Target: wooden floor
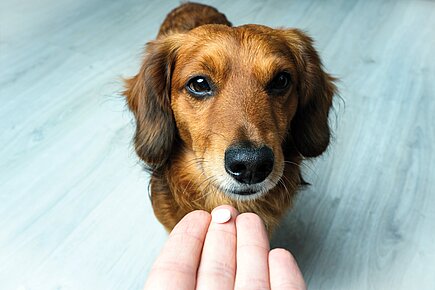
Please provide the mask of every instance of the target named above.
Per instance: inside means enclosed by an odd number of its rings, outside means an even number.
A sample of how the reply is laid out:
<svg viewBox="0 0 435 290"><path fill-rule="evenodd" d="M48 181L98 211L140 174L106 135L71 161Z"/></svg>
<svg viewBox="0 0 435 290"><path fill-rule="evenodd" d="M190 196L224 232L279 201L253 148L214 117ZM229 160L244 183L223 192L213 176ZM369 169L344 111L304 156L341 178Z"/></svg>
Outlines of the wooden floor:
<svg viewBox="0 0 435 290"><path fill-rule="evenodd" d="M39 1L1 0L0 9L0 290L56 290L141 289L151 265L167 236L153 216L147 194L148 175L143 172L131 145L133 130L132 118L120 96L122 77L130 76L138 70L143 45L157 34L159 25L168 11L177 5L178 1L43 0ZM312 185L300 193L295 209L288 214L272 243L292 250L301 267L310 289L435 289L435 1L356 1L342 0L320 1L215 1L208 2L222 10L235 25L250 23L303 28L313 36L328 71L340 78L341 102L337 99L335 112L331 118L335 134L333 145L324 157L304 164L305 177Z"/></svg>

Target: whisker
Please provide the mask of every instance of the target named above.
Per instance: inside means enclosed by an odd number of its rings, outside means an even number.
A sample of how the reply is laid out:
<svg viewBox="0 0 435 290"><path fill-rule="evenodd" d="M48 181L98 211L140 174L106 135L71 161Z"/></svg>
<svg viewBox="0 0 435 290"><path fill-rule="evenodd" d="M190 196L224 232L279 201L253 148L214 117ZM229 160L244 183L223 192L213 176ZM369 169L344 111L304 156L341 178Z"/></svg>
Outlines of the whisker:
<svg viewBox="0 0 435 290"><path fill-rule="evenodd" d="M308 162L302 162L299 164L291 161L285 160L284 159L284 163L287 164L288 164L300 167L304 169L306 169L310 171L310 172L314 172L315 174L315 172L314 168L310 166L310 165L306 163Z"/></svg>
<svg viewBox="0 0 435 290"><path fill-rule="evenodd" d="M202 164L200 163L205 161L205 159L200 157L195 157L197 158L193 158L187 162L186 163L186 167L193 166L191 165L198 164Z"/></svg>
<svg viewBox="0 0 435 290"><path fill-rule="evenodd" d="M205 179L199 184L196 187L196 189L198 192L204 183L210 183L206 185L206 189L211 185L211 182L209 181L215 181L217 180L212 178L214 178L214 176L210 176ZM208 196L212 192L208 191L208 190L204 190L200 196L196 199L192 201L194 203L202 199L203 199Z"/></svg>
<svg viewBox="0 0 435 290"><path fill-rule="evenodd" d="M206 162L204 158L196 157L194 158L193 158L186 163L186 169L190 167L190 166L197 165L201 167L202 163ZM184 189L183 188L182 195L184 195L185 194L194 180L195 179L190 179L188 183ZM202 173L196 178L199 179L200 179L203 174L204 176L204 172L200 172Z"/></svg>
<svg viewBox="0 0 435 290"><path fill-rule="evenodd" d="M285 165L286 164L289 164L297 166L299 166L299 164L295 162L284 160Z"/></svg>
<svg viewBox="0 0 435 290"><path fill-rule="evenodd" d="M188 183L184 189L182 193L183 196L187 191L190 185L192 184L193 180L194 179L190 179ZM197 179L200 179L203 174L204 176L204 172L201 172L201 173L198 177Z"/></svg>
<svg viewBox="0 0 435 290"><path fill-rule="evenodd" d="M279 179L278 183L281 184L282 184L282 186L286 189L284 190L288 193L290 193L286 185L285 184L284 180L283 179Z"/></svg>
<svg viewBox="0 0 435 290"><path fill-rule="evenodd" d="M297 184L291 180L286 177L284 174L281 179L284 183L284 181L288 183L288 184L294 188L297 188L298 186L298 184ZM287 192L289 192L288 190Z"/></svg>
<svg viewBox="0 0 435 290"><path fill-rule="evenodd" d="M314 168L308 163L310 162L302 162L301 165L301 167L309 169L311 172L315 172Z"/></svg>

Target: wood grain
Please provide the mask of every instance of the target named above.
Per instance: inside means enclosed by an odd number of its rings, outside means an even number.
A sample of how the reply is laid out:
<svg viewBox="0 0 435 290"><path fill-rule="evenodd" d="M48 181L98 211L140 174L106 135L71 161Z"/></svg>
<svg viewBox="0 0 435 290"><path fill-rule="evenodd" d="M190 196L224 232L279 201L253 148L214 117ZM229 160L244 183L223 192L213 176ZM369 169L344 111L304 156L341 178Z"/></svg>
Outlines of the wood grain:
<svg viewBox="0 0 435 290"><path fill-rule="evenodd" d="M151 265L166 238L166 234L153 215L147 192L148 176L142 170L130 142L134 127L121 95L123 77L131 76L138 68L144 43L155 37L162 19L179 1L133 1L71 0L13 1L7 0L0 4L0 289L10 290L37 289L141 289ZM335 113L331 117L335 135L333 145L321 159L305 161L304 174L311 185L300 192L295 209L289 213L271 244L289 248L297 258L310 289L435 289L435 56L435 1L409 1L227 1L207 1L223 11L234 24L257 23L273 26L302 28L313 36L327 70L339 78L342 101L337 97Z"/></svg>

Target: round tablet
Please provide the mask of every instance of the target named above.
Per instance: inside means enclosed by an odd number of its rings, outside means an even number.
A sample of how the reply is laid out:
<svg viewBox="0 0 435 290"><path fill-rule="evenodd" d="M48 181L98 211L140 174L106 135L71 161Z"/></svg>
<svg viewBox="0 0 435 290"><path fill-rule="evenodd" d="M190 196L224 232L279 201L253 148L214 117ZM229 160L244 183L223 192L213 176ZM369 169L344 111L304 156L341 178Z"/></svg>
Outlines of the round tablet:
<svg viewBox="0 0 435 290"><path fill-rule="evenodd" d="M222 209L218 209L213 211L212 214L212 221L220 224L228 222L231 218L231 213L229 209L223 208Z"/></svg>

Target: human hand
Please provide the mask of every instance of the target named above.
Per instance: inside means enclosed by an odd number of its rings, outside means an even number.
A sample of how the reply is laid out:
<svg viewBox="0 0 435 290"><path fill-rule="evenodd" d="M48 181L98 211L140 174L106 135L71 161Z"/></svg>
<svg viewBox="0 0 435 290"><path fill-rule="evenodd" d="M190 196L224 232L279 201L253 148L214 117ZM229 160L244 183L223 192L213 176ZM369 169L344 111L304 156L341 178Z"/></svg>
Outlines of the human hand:
<svg viewBox="0 0 435 290"><path fill-rule="evenodd" d="M305 282L293 256L287 251L283 249L275 249L270 252L268 237L263 223L257 214L250 213L238 214L236 210L229 206L220 206L212 211L213 220L225 211L230 211L232 217L228 222L220 223L213 221L210 214L204 211L195 211L188 214L177 224L152 268L145 286L145 290L177 289L184 290L204 289L209 290L217 289L222 290L244 289L289 290L306 290Z"/></svg>

